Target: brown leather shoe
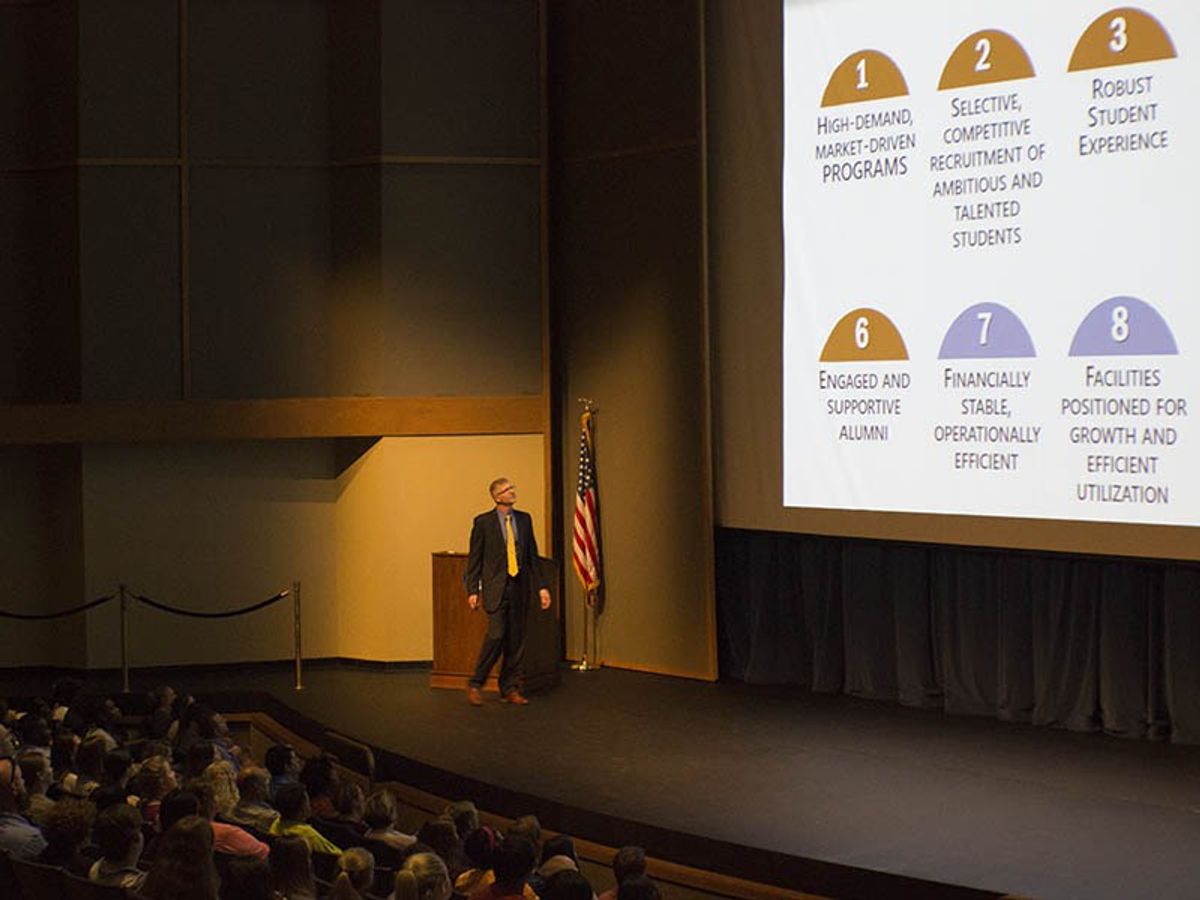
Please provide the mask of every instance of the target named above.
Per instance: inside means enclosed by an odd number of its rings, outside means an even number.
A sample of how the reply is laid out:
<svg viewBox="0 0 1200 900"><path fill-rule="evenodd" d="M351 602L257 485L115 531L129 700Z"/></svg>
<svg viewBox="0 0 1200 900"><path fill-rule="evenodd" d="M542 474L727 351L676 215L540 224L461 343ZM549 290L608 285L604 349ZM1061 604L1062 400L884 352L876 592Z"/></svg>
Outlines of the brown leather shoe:
<svg viewBox="0 0 1200 900"><path fill-rule="evenodd" d="M511 691L502 698L503 702L504 702L516 705L528 705L529 701L517 690Z"/></svg>
<svg viewBox="0 0 1200 900"><path fill-rule="evenodd" d="M473 686L469 686L467 689L467 698L470 705L478 707L483 705L483 698L479 689Z"/></svg>

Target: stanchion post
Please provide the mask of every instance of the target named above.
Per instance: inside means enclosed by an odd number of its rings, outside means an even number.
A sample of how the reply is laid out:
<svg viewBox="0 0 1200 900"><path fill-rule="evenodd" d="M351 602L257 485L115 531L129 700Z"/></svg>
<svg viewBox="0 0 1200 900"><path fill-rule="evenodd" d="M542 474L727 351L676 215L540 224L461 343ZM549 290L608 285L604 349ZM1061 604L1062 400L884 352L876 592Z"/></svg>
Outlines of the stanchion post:
<svg viewBox="0 0 1200 900"><path fill-rule="evenodd" d="M302 677L302 639L301 616L301 586L299 581L294 581L292 587L294 618L295 691L303 690Z"/></svg>
<svg viewBox="0 0 1200 900"><path fill-rule="evenodd" d="M128 659L128 622L127 618L128 606L128 594L125 584L120 584L118 588L120 611L120 646L122 677L122 691L127 695L130 691L130 685Z"/></svg>

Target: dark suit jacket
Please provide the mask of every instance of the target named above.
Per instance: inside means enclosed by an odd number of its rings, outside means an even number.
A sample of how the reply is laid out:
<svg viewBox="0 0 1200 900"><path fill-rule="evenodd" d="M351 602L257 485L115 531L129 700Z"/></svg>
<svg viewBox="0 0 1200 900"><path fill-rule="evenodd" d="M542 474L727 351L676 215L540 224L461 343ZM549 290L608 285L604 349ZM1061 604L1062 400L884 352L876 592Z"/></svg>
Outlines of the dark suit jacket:
<svg viewBox="0 0 1200 900"><path fill-rule="evenodd" d="M490 613L496 611L502 600L507 577L507 556L505 535L497 511L492 509L475 517L471 531L468 561L463 583L468 594L480 592L485 610ZM538 564L538 550L533 532L531 516L522 510L513 509L513 521L518 563L522 583L527 591L548 587Z"/></svg>

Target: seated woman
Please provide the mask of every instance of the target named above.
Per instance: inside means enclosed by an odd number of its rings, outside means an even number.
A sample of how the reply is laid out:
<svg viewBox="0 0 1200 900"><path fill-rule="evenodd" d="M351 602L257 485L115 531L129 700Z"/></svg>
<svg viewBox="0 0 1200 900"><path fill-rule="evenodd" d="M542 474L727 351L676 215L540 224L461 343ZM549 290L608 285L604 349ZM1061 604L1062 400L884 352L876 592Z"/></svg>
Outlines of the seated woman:
<svg viewBox="0 0 1200 900"><path fill-rule="evenodd" d="M344 852L338 861L338 873L329 896L330 900L361 900L369 891L374 881L375 871L375 863L373 855L365 848L353 847Z"/></svg>
<svg viewBox="0 0 1200 900"><path fill-rule="evenodd" d="M149 900L216 900L219 882L213 855L212 830L207 820L199 816L189 815L180 819L162 835L155 860L139 893Z"/></svg>

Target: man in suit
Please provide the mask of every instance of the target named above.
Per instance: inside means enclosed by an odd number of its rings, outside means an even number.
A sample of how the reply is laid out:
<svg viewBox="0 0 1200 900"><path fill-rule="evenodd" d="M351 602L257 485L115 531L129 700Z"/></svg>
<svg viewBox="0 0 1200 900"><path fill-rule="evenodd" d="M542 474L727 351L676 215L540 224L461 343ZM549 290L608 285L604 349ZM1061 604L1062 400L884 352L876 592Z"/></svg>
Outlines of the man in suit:
<svg viewBox="0 0 1200 900"><path fill-rule="evenodd" d="M500 660L499 688L503 701L519 705L529 703L520 691L525 637L525 619L533 588L537 588L542 610L550 608L551 598L547 583L539 570L537 547L530 514L514 509L517 488L508 478L498 478L488 486L495 508L475 517L471 532L468 562L464 580L470 608L474 610L482 603L488 617L488 631L479 652L475 670L468 684L468 700L474 707L482 704L481 690L492 667Z"/></svg>

